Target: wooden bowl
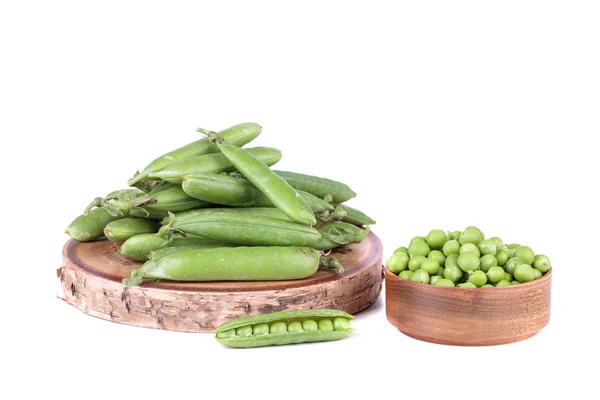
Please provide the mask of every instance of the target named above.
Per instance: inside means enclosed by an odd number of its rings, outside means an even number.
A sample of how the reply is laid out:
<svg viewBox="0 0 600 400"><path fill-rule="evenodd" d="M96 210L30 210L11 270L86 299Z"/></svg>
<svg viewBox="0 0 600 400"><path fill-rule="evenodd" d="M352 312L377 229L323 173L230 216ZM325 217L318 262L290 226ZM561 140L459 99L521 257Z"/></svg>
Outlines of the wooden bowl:
<svg viewBox="0 0 600 400"><path fill-rule="evenodd" d="M441 287L417 283L400 278L389 271L386 266L385 271L386 305L387 320L405 334L420 340L441 344L467 346L481 346L505 344L524 340L534 335L550 322L552 268L539 280L517 285L497 288L481 289L469 289Z"/></svg>

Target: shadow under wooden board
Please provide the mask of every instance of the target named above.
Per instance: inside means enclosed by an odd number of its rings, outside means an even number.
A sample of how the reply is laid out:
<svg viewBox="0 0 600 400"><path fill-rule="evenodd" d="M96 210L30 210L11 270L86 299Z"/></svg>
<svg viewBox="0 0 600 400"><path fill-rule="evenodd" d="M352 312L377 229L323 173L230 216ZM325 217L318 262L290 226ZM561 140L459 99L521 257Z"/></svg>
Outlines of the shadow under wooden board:
<svg viewBox="0 0 600 400"><path fill-rule="evenodd" d="M63 266L57 271L64 294L64 300L88 314L114 322L150 328L190 332L214 332L219 325L233 318L249 315L299 309L334 308L354 314L372 305L381 293L383 278L381 241L373 232L362 243L349 245L333 251L330 256L335 257L345 266L343 274L322 269L307 279L286 281L232 282L176 282L170 281L146 282L136 287L126 287L121 284L122 278L129 277L132 269L143 265L120 254L117 245L106 240L85 243L69 240L63 248Z"/></svg>

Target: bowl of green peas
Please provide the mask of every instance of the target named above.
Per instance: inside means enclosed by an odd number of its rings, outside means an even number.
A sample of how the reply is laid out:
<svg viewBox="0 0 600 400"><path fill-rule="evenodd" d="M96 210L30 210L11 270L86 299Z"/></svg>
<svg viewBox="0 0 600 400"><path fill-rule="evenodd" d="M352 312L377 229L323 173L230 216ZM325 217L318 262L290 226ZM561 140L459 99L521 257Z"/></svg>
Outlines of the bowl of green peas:
<svg viewBox="0 0 600 400"><path fill-rule="evenodd" d="M399 247L386 263L385 273L386 283L386 311L388 320L402 332L417 339L443 344L458 345L498 345L523 340L534 335L550 322L552 268L548 256L535 253L529 246L517 244L506 244L498 237L487 238L478 227L470 226L462 231L431 230L427 236L415 236L407 246Z"/></svg>

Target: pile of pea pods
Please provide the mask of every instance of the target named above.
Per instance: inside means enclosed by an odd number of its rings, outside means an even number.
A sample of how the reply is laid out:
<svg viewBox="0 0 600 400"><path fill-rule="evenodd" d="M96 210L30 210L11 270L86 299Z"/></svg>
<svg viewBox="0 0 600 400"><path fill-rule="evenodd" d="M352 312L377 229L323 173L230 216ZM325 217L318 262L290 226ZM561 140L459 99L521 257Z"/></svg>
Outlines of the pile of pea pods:
<svg viewBox="0 0 600 400"><path fill-rule="evenodd" d="M130 188L115 191L93 200L81 215L70 224L66 231L75 240L86 242L105 238L121 244L118 251L131 258L146 263L132 271L131 277L123 280L123 284L130 286L141 284L144 279L162 279L180 281L243 281L303 279L313 274L320 268L343 270L343 266L334 258L322 255L332 249L364 240L375 221L362 212L344 204L357 194L345 184L325 178L271 169L282 157L280 150L267 147L242 148L261 134L261 126L254 123L243 123L219 132L197 129L205 137L158 157L128 181Z"/></svg>
<svg viewBox="0 0 600 400"><path fill-rule="evenodd" d="M417 236L412 239L408 247L399 247L387 262L388 270L404 279L419 283L445 287L474 288L488 288L510 286L533 281L542 278L551 268L550 258L543 254L535 254L532 248L515 243L506 245L500 237L486 238L482 231L476 227L471 226L462 231L452 231L447 233L439 229L434 229L426 236Z"/></svg>

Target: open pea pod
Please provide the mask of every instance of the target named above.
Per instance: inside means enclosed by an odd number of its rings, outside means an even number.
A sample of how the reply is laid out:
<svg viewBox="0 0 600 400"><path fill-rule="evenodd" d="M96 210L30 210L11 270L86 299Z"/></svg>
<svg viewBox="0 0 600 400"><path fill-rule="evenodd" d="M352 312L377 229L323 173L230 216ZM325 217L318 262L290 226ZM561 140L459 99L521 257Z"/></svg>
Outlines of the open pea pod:
<svg viewBox="0 0 600 400"><path fill-rule="evenodd" d="M216 331L216 340L220 343L230 347L244 348L326 341L338 340L344 338L354 331L350 326L350 321L355 317L340 310L324 309L312 309L310 310L296 310L236 318L219 326Z"/></svg>

